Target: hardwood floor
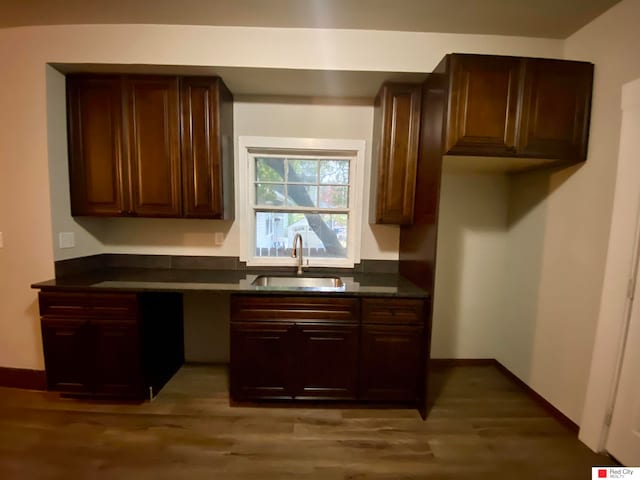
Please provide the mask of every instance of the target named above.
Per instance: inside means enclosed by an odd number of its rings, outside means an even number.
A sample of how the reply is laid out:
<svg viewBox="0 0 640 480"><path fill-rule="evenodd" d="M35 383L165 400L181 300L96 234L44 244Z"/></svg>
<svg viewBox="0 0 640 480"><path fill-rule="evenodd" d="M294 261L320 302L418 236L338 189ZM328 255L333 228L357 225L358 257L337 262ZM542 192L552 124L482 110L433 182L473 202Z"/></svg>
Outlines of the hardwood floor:
<svg viewBox="0 0 640 480"><path fill-rule="evenodd" d="M568 429L548 414L493 366L445 368L434 371L430 382L433 404L426 421L422 421L417 411L408 409L330 408L315 406L300 408L229 406L226 368L205 366L184 366L151 403L122 405L59 398L57 394L0 388L0 478L6 479L217 479L297 479L403 480L432 479L589 479L592 465L615 465L611 459L592 453Z"/></svg>

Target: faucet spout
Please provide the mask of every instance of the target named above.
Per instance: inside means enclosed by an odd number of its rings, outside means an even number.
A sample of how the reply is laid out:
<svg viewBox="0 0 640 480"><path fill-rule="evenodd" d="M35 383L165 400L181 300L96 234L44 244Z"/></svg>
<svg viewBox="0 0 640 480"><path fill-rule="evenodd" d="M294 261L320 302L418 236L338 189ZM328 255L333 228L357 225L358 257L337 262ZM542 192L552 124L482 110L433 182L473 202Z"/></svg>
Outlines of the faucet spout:
<svg viewBox="0 0 640 480"><path fill-rule="evenodd" d="M299 275L303 273L302 268L303 270L303 241L302 237L300 233L296 233L294 237L293 242L291 257L293 258L297 258L297 269L296 274Z"/></svg>

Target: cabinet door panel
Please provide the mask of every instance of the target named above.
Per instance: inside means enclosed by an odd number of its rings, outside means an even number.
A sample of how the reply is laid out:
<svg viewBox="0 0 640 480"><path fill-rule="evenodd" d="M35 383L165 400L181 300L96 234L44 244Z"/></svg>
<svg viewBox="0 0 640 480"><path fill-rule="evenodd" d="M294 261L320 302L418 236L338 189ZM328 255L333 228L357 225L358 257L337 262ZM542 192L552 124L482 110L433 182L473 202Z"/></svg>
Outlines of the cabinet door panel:
<svg viewBox="0 0 640 480"><path fill-rule="evenodd" d="M137 322L133 321L127 322L116 321L112 319L99 320L95 319L91 321L94 339L95 368L93 381L96 394L123 397L129 397L144 398L142 367L141 348Z"/></svg>
<svg viewBox="0 0 640 480"><path fill-rule="evenodd" d="M179 102L178 79L174 77L130 77L128 81L129 101L129 146L133 213L141 216L176 217L181 215L180 184L180 163Z"/></svg>
<svg viewBox="0 0 640 480"><path fill-rule="evenodd" d="M334 398L347 399L355 399L357 391L358 335L358 329L356 325L352 326L310 325L296 325L293 335L297 350L298 368L296 375L295 396L299 398L318 399Z"/></svg>
<svg viewBox="0 0 640 480"><path fill-rule="evenodd" d="M88 360L91 354L91 336L88 321L79 319L51 319L44 316L41 321L44 353L48 388L54 390L70 393L91 393L92 362Z"/></svg>
<svg viewBox="0 0 640 480"><path fill-rule="evenodd" d="M516 120L520 69L520 62L518 58L477 55L450 55L451 74L446 139L444 153L470 155L513 155L515 151Z"/></svg>
<svg viewBox="0 0 640 480"><path fill-rule="evenodd" d="M524 59L524 85L522 102L521 121L518 143L518 154L532 157L555 158L577 161L585 161L587 147L593 72L593 64L555 60Z"/></svg>
<svg viewBox="0 0 640 480"><path fill-rule="evenodd" d="M183 213L185 217L233 219L233 207L230 201L233 191L233 169L232 128L232 96L219 78L194 77L183 77L181 81L181 107L183 182Z"/></svg>
<svg viewBox="0 0 640 480"><path fill-rule="evenodd" d="M266 398L291 398L292 392L292 372L296 361L291 352L291 342L288 331L293 325L281 323L253 323L249 322L231 323L230 390L232 399L239 400Z"/></svg>
<svg viewBox="0 0 640 480"><path fill-rule="evenodd" d="M366 400L381 401L418 402L423 393L425 343L424 328L411 326L369 326L362 326L361 345L360 382L360 398Z"/></svg>
<svg viewBox="0 0 640 480"><path fill-rule="evenodd" d="M410 224L413 220L413 215L420 122L421 96L421 85L389 83L384 85L376 98L374 113L373 177L371 193L372 215L371 222L389 224Z"/></svg>
<svg viewBox="0 0 640 480"><path fill-rule="evenodd" d="M128 200L125 186L127 181L123 155L122 79L116 76L68 76L67 85L71 205L72 215L121 215L126 209Z"/></svg>

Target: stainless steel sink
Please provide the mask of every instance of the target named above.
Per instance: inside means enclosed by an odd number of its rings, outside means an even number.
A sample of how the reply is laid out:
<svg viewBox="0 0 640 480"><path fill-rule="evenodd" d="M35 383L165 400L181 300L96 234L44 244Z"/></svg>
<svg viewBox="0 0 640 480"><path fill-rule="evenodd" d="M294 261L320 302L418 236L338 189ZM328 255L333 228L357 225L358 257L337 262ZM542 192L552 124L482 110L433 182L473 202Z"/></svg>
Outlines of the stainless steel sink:
<svg viewBox="0 0 640 480"><path fill-rule="evenodd" d="M344 284L341 278L330 276L287 276L265 275L259 275L251 284L259 287L268 287L286 289L331 290L339 290L344 289Z"/></svg>

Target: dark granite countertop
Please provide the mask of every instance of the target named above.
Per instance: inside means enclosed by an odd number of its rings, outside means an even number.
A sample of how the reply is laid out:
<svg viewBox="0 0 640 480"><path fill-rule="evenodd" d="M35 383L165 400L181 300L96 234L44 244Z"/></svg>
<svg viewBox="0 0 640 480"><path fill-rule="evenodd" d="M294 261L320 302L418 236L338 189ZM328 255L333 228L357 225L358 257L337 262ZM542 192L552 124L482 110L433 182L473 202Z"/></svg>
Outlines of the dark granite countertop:
<svg viewBox="0 0 640 480"><path fill-rule="evenodd" d="M43 290L105 291L152 292L172 291L176 292L195 291L264 294L267 295L280 294L362 296L380 296L426 298L430 297L430 292L418 287L399 274L389 273L348 273L323 270L318 272L305 272L302 276L324 276L331 275L340 276L345 286L338 290L317 288L311 289L302 289L286 287L262 287L252 285L253 280L259 275L283 275L283 271L255 271L143 268L103 268L76 275L69 275L33 284L31 288Z"/></svg>

